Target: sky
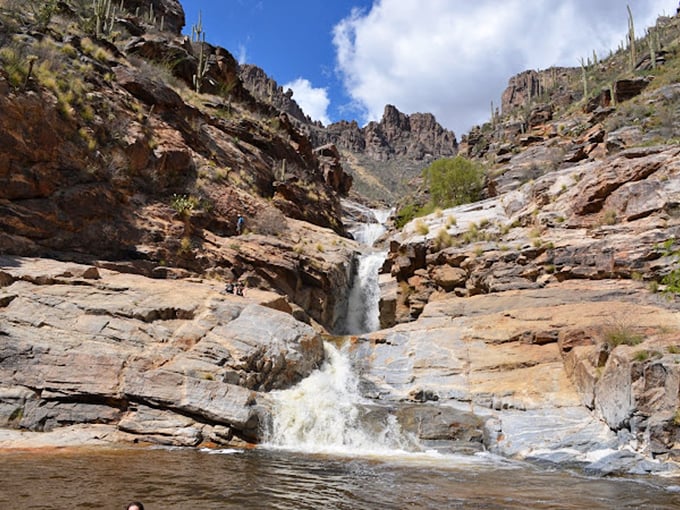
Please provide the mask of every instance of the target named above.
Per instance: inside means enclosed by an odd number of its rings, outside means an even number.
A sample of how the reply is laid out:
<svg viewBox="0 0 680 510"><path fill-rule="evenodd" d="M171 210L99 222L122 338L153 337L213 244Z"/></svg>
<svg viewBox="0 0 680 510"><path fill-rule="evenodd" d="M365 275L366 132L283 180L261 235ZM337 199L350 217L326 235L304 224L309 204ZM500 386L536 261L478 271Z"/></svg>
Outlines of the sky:
<svg viewBox="0 0 680 510"><path fill-rule="evenodd" d="M405 114L432 113L443 126L455 132L458 137L490 118L491 103L499 107L501 95L511 77L527 69L543 69L553 66L580 66L580 59L606 56L622 44L628 31L627 4L631 7L636 35L640 37L659 15L675 15L678 0L180 0L186 15L185 33L190 34L200 12L207 42L228 49L240 63L253 64L261 68L283 88L293 90L295 99L308 116L325 124L342 120L355 120L361 125L381 119L386 104L392 104Z"/></svg>

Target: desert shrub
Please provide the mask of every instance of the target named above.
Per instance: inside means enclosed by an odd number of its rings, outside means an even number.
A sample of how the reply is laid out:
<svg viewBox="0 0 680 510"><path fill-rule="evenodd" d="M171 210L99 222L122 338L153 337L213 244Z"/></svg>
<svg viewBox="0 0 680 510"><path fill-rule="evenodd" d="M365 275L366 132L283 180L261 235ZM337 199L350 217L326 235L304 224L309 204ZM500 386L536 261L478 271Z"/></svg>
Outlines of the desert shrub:
<svg viewBox="0 0 680 510"><path fill-rule="evenodd" d="M193 246L192 240L189 236L185 236L181 239L180 243L179 252L181 254L187 254L191 253Z"/></svg>
<svg viewBox="0 0 680 510"><path fill-rule="evenodd" d="M479 226L473 222L468 226L468 230L461 236L462 243L468 244L479 241L483 239L483 235L480 231Z"/></svg>
<svg viewBox="0 0 680 510"><path fill-rule="evenodd" d="M395 226L400 229L415 218L424 216L433 212L435 212L435 207L430 201L424 205L420 205L415 203L409 203L399 208L395 215Z"/></svg>
<svg viewBox="0 0 680 510"><path fill-rule="evenodd" d="M199 204L199 199L193 196L184 195L180 195L174 194L171 201L171 206L177 213L180 217L185 218L189 217L194 210L198 208Z"/></svg>
<svg viewBox="0 0 680 510"><path fill-rule="evenodd" d="M427 235L429 232L429 228L425 222L421 220L417 220L415 224L415 230L418 234L423 235Z"/></svg>
<svg viewBox="0 0 680 510"><path fill-rule="evenodd" d="M661 283L665 286L664 291L667 295L673 295L680 294L680 268L678 263L680 260L680 250L678 250L675 244L675 239L671 238L655 248L663 255L661 256L670 257L673 259L673 268L662 278Z"/></svg>
<svg viewBox="0 0 680 510"><path fill-rule="evenodd" d="M484 172L481 166L477 163L460 156L453 158L446 158L435 161L423 170L423 176L428 187L432 203L437 207L448 207L473 202L479 199L484 184Z"/></svg>
<svg viewBox="0 0 680 510"><path fill-rule="evenodd" d="M650 356L649 350L644 350L637 351L634 356L634 360L641 362L648 360Z"/></svg>
<svg viewBox="0 0 680 510"><path fill-rule="evenodd" d="M611 209L607 209L604 213L602 219L602 224L605 225L613 225L617 223L617 212Z"/></svg>
<svg viewBox="0 0 680 510"><path fill-rule="evenodd" d="M662 278L662 282L665 286L664 292L668 294L680 294L680 267L672 270L666 275Z"/></svg>
<svg viewBox="0 0 680 510"><path fill-rule="evenodd" d="M22 86L25 82L27 75L27 67L28 69L26 58L21 48L17 46L5 46L0 49L0 60L6 72L9 83L14 87Z"/></svg>
<svg viewBox="0 0 680 510"><path fill-rule="evenodd" d="M445 228L441 228L437 233L433 241L434 242L433 247L438 251L452 246L453 242L453 238L448 232Z"/></svg>
<svg viewBox="0 0 680 510"><path fill-rule="evenodd" d="M633 346L642 342L644 338L643 335L639 334L631 324L624 320L614 320L603 327L601 332L603 341L613 348L619 345L624 345Z"/></svg>

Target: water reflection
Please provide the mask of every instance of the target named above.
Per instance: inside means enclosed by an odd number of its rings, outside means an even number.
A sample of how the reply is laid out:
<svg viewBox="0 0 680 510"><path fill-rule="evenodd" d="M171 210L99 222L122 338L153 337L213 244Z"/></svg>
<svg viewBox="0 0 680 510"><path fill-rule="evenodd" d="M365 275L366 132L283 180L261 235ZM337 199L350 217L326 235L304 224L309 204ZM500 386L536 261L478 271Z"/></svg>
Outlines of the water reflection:
<svg viewBox="0 0 680 510"><path fill-rule="evenodd" d="M262 449L214 455L194 450L123 449L106 451L68 450L45 452L4 452L0 454L0 475L3 481L0 497L0 508L45 509L123 508L130 499L141 499L148 509L338 509L469 508L492 509L534 508L593 509L628 508L672 509L680 506L680 495L672 480L654 478L614 479L589 478L574 472L545 470L529 465L487 458L458 458L399 458L377 459L314 456Z"/></svg>

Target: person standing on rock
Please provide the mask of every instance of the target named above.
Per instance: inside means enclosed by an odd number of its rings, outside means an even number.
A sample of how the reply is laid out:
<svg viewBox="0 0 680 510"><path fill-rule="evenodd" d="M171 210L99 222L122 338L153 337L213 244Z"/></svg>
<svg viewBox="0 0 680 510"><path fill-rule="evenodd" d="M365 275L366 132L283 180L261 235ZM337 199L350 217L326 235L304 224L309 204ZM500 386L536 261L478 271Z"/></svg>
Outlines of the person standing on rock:
<svg viewBox="0 0 680 510"><path fill-rule="evenodd" d="M235 287L235 291L234 293L239 296L244 296L245 291L245 287L244 286L241 282L237 282L236 286Z"/></svg>
<svg viewBox="0 0 680 510"><path fill-rule="evenodd" d="M242 215L239 215L237 219L236 227L237 235L239 235L242 233L244 224L244 219Z"/></svg>

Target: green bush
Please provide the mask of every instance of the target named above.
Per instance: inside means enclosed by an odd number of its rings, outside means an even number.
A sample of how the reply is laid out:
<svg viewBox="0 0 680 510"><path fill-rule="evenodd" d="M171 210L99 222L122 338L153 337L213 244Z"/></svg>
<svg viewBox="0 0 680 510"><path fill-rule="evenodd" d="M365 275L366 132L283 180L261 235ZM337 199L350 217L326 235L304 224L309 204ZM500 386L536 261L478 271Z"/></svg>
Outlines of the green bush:
<svg viewBox="0 0 680 510"><path fill-rule="evenodd" d="M656 248L661 252L662 256L674 258L674 268L662 278L661 282L665 287L664 292L668 295L676 295L680 294L680 267L678 267L678 263L680 260L680 250L677 249L675 239L672 238L667 240Z"/></svg>
<svg viewBox="0 0 680 510"><path fill-rule="evenodd" d="M461 156L437 160L423 170L423 176L428 187L432 203L436 207L450 207L479 200L484 181L484 170L480 165Z"/></svg>
<svg viewBox="0 0 680 510"><path fill-rule="evenodd" d="M453 158L445 158L436 161L423 170L423 176L430 195L430 201L421 206L415 203L406 204L397 211L395 219L395 227L401 228L416 217L424 216L445 208L472 202L479 200L484 182L484 170L481 165L461 156L457 156ZM455 224L455 217L452 223Z"/></svg>
<svg viewBox="0 0 680 510"><path fill-rule="evenodd" d="M427 215L435 211L435 206L430 202L429 202L422 206L418 206L417 204L413 203L408 204L400 208L397 212L395 218L395 224L397 228L401 228L415 218Z"/></svg>

